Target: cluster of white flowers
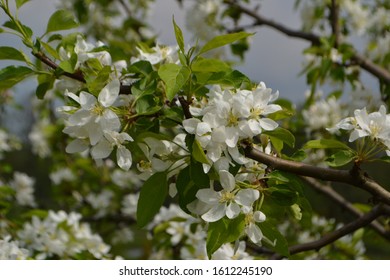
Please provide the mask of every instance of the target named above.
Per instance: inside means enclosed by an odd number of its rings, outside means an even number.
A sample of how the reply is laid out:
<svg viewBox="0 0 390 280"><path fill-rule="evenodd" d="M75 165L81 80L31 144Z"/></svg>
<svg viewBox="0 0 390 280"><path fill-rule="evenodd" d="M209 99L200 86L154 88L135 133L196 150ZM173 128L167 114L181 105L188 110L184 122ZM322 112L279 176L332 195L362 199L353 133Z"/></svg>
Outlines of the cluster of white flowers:
<svg viewBox="0 0 390 280"><path fill-rule="evenodd" d="M153 47L149 50L150 52L145 51L139 48L137 48L137 49L139 53L138 57L132 57L130 61L132 65L134 63L135 63L139 61L148 61L153 65L168 63L179 63L178 53L178 47L176 46L171 46L155 45L157 46Z"/></svg>
<svg viewBox="0 0 390 280"><path fill-rule="evenodd" d="M69 168L65 167L66 168L61 168L55 171L51 172L49 176L53 184L58 185L62 182L71 182L75 180L76 180L76 176L73 173Z"/></svg>
<svg viewBox="0 0 390 280"><path fill-rule="evenodd" d="M306 109L302 111L302 115L305 122L307 124L306 131L309 134L334 126L341 118L345 117L345 110L343 110L341 103L334 98L335 97L331 97L327 99L320 99L315 102Z"/></svg>
<svg viewBox="0 0 390 280"><path fill-rule="evenodd" d="M196 139L205 151L208 159L218 168L220 162L231 162L231 158L239 164L244 164L248 161L239 153L238 144L240 140L251 138L255 136L260 135L263 130L271 131L277 128L278 124L274 121L266 116L277 111L281 110L281 106L274 104L267 104L277 99L279 92L272 93L272 89L268 88L262 81L257 87L252 90L238 90L234 91L228 89L222 90L220 86L214 86L208 94L208 103L202 108L191 108L191 114L202 119L192 118L183 121L184 129L190 134L194 134ZM205 172L209 169L210 165L204 164ZM225 170L227 170L226 165L222 164Z"/></svg>
<svg viewBox="0 0 390 280"><path fill-rule="evenodd" d="M383 150L386 150L386 154L390 156L390 114L386 114L386 108L383 104L377 112L368 113L366 108L354 110L354 117L348 117L342 120L329 130L337 130L341 129L346 130L351 132L350 134L349 141L352 142L360 138L368 137L375 142L381 145Z"/></svg>
<svg viewBox="0 0 390 280"><path fill-rule="evenodd" d="M189 31L198 39L205 41L207 41L218 35L218 19L220 8L222 1L220 0L202 0L200 1L195 1L192 7L188 10L186 18L186 26Z"/></svg>
<svg viewBox="0 0 390 280"><path fill-rule="evenodd" d="M125 146L126 142L134 140L126 132L120 132L121 124L118 116L111 107L117 101L120 89L120 80L114 79L105 86L100 92L97 98L88 92L82 91L79 96L73 93L67 91L66 95L71 98L80 105L80 108L69 106L64 106L58 109L64 113L65 123L66 126L64 132L75 138L66 148L67 153L83 152L87 150L92 146L91 151L91 156L96 160L100 160L108 157L116 146L117 150L116 155L118 166L125 170L129 170L132 164L132 157L131 153Z"/></svg>
<svg viewBox="0 0 390 280"><path fill-rule="evenodd" d="M19 172L14 172L14 176L12 181L11 179L10 184L11 188L15 191L16 201L17 201L19 205L26 206L34 207L36 206L36 202L34 196L34 189L35 179L31 177L30 177L26 174Z"/></svg>
<svg viewBox="0 0 390 280"><path fill-rule="evenodd" d="M110 247L104 243L101 237L97 234L93 234L88 224L80 222L81 215L73 212L69 214L63 211L56 212L49 211L48 216L43 219L33 215L31 223L25 223L24 228L17 232L21 245L37 255L33 256L37 259L43 259L52 257L69 258L73 257L82 252L88 252L98 259L107 257Z"/></svg>
<svg viewBox="0 0 390 280"><path fill-rule="evenodd" d="M105 189L98 193L98 194L90 192L85 198L85 200L98 212L94 215L97 217L102 217L108 214L110 210L111 202L111 201L114 196L114 192L110 190L106 189Z"/></svg>
<svg viewBox="0 0 390 280"><path fill-rule="evenodd" d="M36 122L35 122L29 134L28 133L28 137L32 145L32 149L33 153L38 155L39 157L43 158L47 157L51 155L51 151L50 146L48 142L48 137L47 137L49 133L48 129L50 129L50 122L48 118L41 118Z"/></svg>
<svg viewBox="0 0 390 280"><path fill-rule="evenodd" d="M19 246L17 241L11 241L11 238L12 237L8 236L0 240L0 260L24 260L28 258L30 254L30 253L27 249L21 248Z"/></svg>
<svg viewBox="0 0 390 280"><path fill-rule="evenodd" d="M19 145L20 146L16 137L12 136L4 130L0 128L0 158L1 160L3 156L3 152L8 152L14 150L19 149Z"/></svg>

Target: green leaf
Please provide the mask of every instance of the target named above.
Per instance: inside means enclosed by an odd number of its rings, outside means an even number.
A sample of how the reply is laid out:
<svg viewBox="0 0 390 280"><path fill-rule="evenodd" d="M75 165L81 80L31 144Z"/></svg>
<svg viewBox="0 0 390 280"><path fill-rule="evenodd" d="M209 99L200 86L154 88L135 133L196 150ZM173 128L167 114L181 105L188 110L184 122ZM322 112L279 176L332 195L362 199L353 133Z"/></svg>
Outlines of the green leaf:
<svg viewBox="0 0 390 280"><path fill-rule="evenodd" d="M152 175L144 184L141 189L137 207L137 224L141 227L146 226L154 217L158 212L164 202L168 192L167 172L159 172Z"/></svg>
<svg viewBox="0 0 390 280"><path fill-rule="evenodd" d="M49 54L54 58L60 60L61 58L58 53L50 44L46 43L47 42L40 41L41 44L48 53Z"/></svg>
<svg viewBox="0 0 390 280"><path fill-rule="evenodd" d="M166 86L166 94L169 101L171 101L179 90L185 85L189 78L191 72L188 67L184 66L180 66L172 63L173 64L165 64L160 67L158 71L159 76L164 82Z"/></svg>
<svg viewBox="0 0 390 280"><path fill-rule="evenodd" d="M297 192L290 189L288 185L281 184L277 185L277 186L266 189L267 194L268 194L272 201L279 205L284 206L289 206L294 204L297 202L298 198Z"/></svg>
<svg viewBox="0 0 390 280"><path fill-rule="evenodd" d="M55 12L54 12L50 18L49 19L47 26L46 33L62 30L66 30L78 27L78 23L75 20L72 13L70 11L66 10L59 10Z"/></svg>
<svg viewBox="0 0 390 280"><path fill-rule="evenodd" d="M305 149L335 149L350 150L352 149L345 144L337 140L331 139L320 139L318 140L312 140L307 142L304 146Z"/></svg>
<svg viewBox="0 0 390 280"><path fill-rule="evenodd" d="M145 75L143 76L148 76L152 71L153 73L153 68L150 62L148 61L139 61L130 65L128 71L129 69L129 73L137 73Z"/></svg>
<svg viewBox="0 0 390 280"><path fill-rule="evenodd" d="M21 6L30 1L31 0L17 0L15 1L16 3L16 7L19 9Z"/></svg>
<svg viewBox="0 0 390 280"><path fill-rule="evenodd" d="M241 32L237 32L239 33L234 33L223 35L217 36L212 39L205 44L201 49L199 53L199 55L207 52L214 49L230 44L236 41L253 35L253 33Z"/></svg>
<svg viewBox="0 0 390 280"><path fill-rule="evenodd" d="M179 173L177 177L176 186L178 192L179 200L179 205L183 211L184 211L189 214L191 214L187 207L187 205L196 199L196 194L199 189L191 179L190 172L190 166L185 167L187 168L182 169Z"/></svg>
<svg viewBox="0 0 390 280"><path fill-rule="evenodd" d="M195 139L192 146L192 157L197 161L201 163L209 164L209 162L205 153L198 140Z"/></svg>
<svg viewBox="0 0 390 280"><path fill-rule="evenodd" d="M284 236L270 223L268 221L264 221L264 222L258 224L263 234L272 244L270 244L267 242L262 242L264 245L279 254L286 257L289 257L290 253L289 255L288 243Z"/></svg>
<svg viewBox="0 0 390 280"><path fill-rule="evenodd" d="M204 173L203 166L200 162L198 162L193 159L191 159L190 168L190 177L197 187L201 188L205 188L209 187L210 183L210 180L207 174Z"/></svg>
<svg viewBox="0 0 390 280"><path fill-rule="evenodd" d="M263 131L262 134L264 134L280 140L287 144L289 146L293 148L295 145L295 138L293 134L288 130L281 127L279 127L272 131Z"/></svg>
<svg viewBox="0 0 390 280"><path fill-rule="evenodd" d="M31 69L27 67L23 66L8 66L0 71L0 91L3 90L8 89L15 85L34 73L35 72Z"/></svg>
<svg viewBox="0 0 390 280"><path fill-rule="evenodd" d="M180 49L183 54L184 52L184 39L182 31L179 26L178 26L173 18L174 31L175 33L176 40Z"/></svg>
<svg viewBox="0 0 390 280"><path fill-rule="evenodd" d="M218 72L214 73L208 77L204 83L207 84L217 84L229 86L234 86L232 87L238 88L244 83L250 83L250 79L242 73L240 71L234 70L230 72Z"/></svg>
<svg viewBox="0 0 390 280"><path fill-rule="evenodd" d="M22 52L14 48L6 46L2 46L1 48L0 46L0 60L11 60L26 61L25 57Z"/></svg>
<svg viewBox="0 0 390 280"><path fill-rule="evenodd" d="M209 223L207 235L206 245L207 253L210 259L213 253L224 244L236 241L240 236L244 229L245 225L245 215L239 215L239 216L231 220L225 217L218 221L217 222Z"/></svg>
<svg viewBox="0 0 390 280"><path fill-rule="evenodd" d="M199 57L192 63L191 68L193 72L219 72L224 71L222 72L227 72L231 71L231 67L226 63L218 59L206 58Z"/></svg>
<svg viewBox="0 0 390 280"><path fill-rule="evenodd" d="M33 32L31 28L22 24L19 20L18 22L18 26L14 21L8 21L4 23L3 26L9 28L18 32L19 33L21 33L19 26L20 27L22 28L22 32L24 32L27 36L31 38L33 34ZM30 47L33 47L29 45L27 45Z"/></svg>
<svg viewBox="0 0 390 280"><path fill-rule="evenodd" d="M53 86L55 79L54 75L42 74L37 77L38 79L38 86L36 90L36 95L38 99L43 99L47 91L51 89Z"/></svg>
<svg viewBox="0 0 390 280"><path fill-rule="evenodd" d="M329 157L326 160L327 164L332 167L339 167L347 164L354 160L356 156L356 154L349 150L340 150L333 154Z"/></svg>

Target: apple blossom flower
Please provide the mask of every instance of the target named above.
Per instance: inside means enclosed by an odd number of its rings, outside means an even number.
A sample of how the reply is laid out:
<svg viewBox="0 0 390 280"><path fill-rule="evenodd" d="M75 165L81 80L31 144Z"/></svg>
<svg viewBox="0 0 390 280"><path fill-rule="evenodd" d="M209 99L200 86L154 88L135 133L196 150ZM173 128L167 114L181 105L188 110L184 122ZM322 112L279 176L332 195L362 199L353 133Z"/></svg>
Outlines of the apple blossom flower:
<svg viewBox="0 0 390 280"><path fill-rule="evenodd" d="M33 194L34 190L33 186L35 183L35 179L34 179L26 174L19 172L15 172L14 175L13 179L10 183L11 188L16 191L15 192L16 200L20 205L27 206L35 207L36 205L35 199Z"/></svg>
<svg viewBox="0 0 390 280"><path fill-rule="evenodd" d="M252 207L243 207L242 209L245 215L245 232L250 240L255 244L259 244L263 238L263 234L261 230L256 223L260 223L265 221L267 219L266 218L265 214L260 211L253 211Z"/></svg>
<svg viewBox="0 0 390 280"><path fill-rule="evenodd" d="M226 215L230 220L238 216L241 211L240 206L246 206L250 207L259 197L259 191L252 189L236 189L235 177L227 171L223 170L219 172L220 180L223 190L217 192L210 188L208 189L202 189L198 190L196 197L201 201L208 205L209 209L201 216L204 221L211 222L218 221Z"/></svg>
<svg viewBox="0 0 390 280"><path fill-rule="evenodd" d="M233 247L230 243L224 244L212 255L212 260L250 260L254 258L248 254L249 253L245 252L246 247L246 243L243 241L239 241L233 249Z"/></svg>

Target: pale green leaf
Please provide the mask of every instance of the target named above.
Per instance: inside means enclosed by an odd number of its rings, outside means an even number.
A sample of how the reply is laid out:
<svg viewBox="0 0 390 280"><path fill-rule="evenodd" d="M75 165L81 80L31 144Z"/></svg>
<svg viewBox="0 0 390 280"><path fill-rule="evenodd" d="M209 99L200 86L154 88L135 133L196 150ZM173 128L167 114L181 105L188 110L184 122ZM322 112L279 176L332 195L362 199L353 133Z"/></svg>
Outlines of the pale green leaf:
<svg viewBox="0 0 390 280"><path fill-rule="evenodd" d="M31 69L27 67L23 66L8 66L0 71L0 91L3 90L8 89L15 85L34 73L35 72Z"/></svg>
<svg viewBox="0 0 390 280"><path fill-rule="evenodd" d="M231 71L231 67L226 63L218 59L206 58L199 57L192 63L191 68L193 72L212 72L210 73L219 72L229 72Z"/></svg>
<svg viewBox="0 0 390 280"><path fill-rule="evenodd" d="M19 9L21 6L30 1L31 0L17 0L15 1L16 3L16 7Z"/></svg>
<svg viewBox="0 0 390 280"><path fill-rule="evenodd" d="M356 158L356 154L349 150L339 150L326 159L327 164L332 167L338 167L343 166L349 163Z"/></svg>
<svg viewBox="0 0 390 280"><path fill-rule="evenodd" d="M164 82L166 87L166 95L169 101L171 101L179 90L185 85L189 78L191 73L187 66L182 66L178 65L171 63L173 64L164 64L159 68L158 73L160 77Z"/></svg>
<svg viewBox="0 0 390 280"><path fill-rule="evenodd" d="M184 53L184 39L182 31L179 26L178 26L173 17L173 22L175 35L177 43L182 53Z"/></svg>
<svg viewBox="0 0 390 280"><path fill-rule="evenodd" d="M46 33L53 32L53 31L66 30L78 27L78 23L75 20L73 15L70 11L64 10L59 10L52 14L52 15L49 20L47 26Z"/></svg>
<svg viewBox="0 0 390 280"><path fill-rule="evenodd" d="M250 36L254 34L253 33L241 32L237 32L239 33L234 33L216 36L205 44L201 49L199 53L199 55L207 52L214 49L230 44L234 42Z"/></svg>
<svg viewBox="0 0 390 280"><path fill-rule="evenodd" d="M307 142L304 146L305 149L335 149L350 150L352 149L345 144L337 140L331 139L320 139L318 140L312 140Z"/></svg>
<svg viewBox="0 0 390 280"><path fill-rule="evenodd" d="M209 164L209 162L206 155L203 150L203 149L200 144L198 140L195 139L192 146L192 155L195 160L201 163Z"/></svg>

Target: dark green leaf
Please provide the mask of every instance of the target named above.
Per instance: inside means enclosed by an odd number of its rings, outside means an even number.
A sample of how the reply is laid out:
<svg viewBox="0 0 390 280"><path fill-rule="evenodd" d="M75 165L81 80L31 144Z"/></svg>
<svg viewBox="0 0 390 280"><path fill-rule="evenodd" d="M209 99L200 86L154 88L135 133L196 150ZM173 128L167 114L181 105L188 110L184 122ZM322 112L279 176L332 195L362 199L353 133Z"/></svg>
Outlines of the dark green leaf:
<svg viewBox="0 0 390 280"><path fill-rule="evenodd" d="M0 60L11 60L26 61L25 57L22 52L14 48L6 46L2 46L1 48L0 46Z"/></svg>
<svg viewBox="0 0 390 280"><path fill-rule="evenodd" d="M275 187L271 187L267 189L266 188L267 195L268 194L272 201L279 205L284 206L288 206L292 205L296 203L298 198L297 192L290 189L288 185L280 184Z"/></svg>
<svg viewBox="0 0 390 280"><path fill-rule="evenodd" d="M0 90L3 90L8 89L15 85L34 73L35 72L31 69L27 67L21 66L8 66L0 71Z"/></svg>
<svg viewBox="0 0 390 280"><path fill-rule="evenodd" d="M47 91L51 89L53 86L55 79L56 78L52 75L42 74L38 76L38 86L36 90L36 95L38 99L43 99Z"/></svg>
<svg viewBox="0 0 390 280"><path fill-rule="evenodd" d="M220 35L215 37L206 43L201 49L199 53L199 55L207 52L214 49L230 44L236 41L253 35L253 33L240 32L238 33L233 33L224 35Z"/></svg>
<svg viewBox="0 0 390 280"><path fill-rule="evenodd" d="M210 183L210 180L207 174L204 173L203 166L201 163L196 161L192 159L191 161L190 168L190 177L197 187L204 188L209 187Z"/></svg>
<svg viewBox="0 0 390 280"><path fill-rule="evenodd" d="M152 175L144 184L141 189L137 207L137 224L141 227L146 226L154 217L158 212L164 202L168 192L167 172L160 172Z"/></svg>
<svg viewBox="0 0 390 280"><path fill-rule="evenodd" d="M281 255L287 257L289 257L290 253L289 255L288 243L284 236L274 227L267 221L258 224L264 236L274 244L270 244L267 242L262 242L265 246L276 252Z"/></svg>
<svg viewBox="0 0 390 280"><path fill-rule="evenodd" d="M245 226L245 222L244 215L239 215L239 216L231 220L225 217L220 220L216 222L210 223L208 227L207 238L206 243L207 253L210 259L213 253L224 244L236 241L240 236L243 231Z"/></svg>
<svg viewBox="0 0 390 280"><path fill-rule="evenodd" d="M178 192L179 200L179 205L183 211L184 211L190 215L190 211L187 209L187 205L196 199L196 194L199 189L191 179L190 174L190 168L188 165L187 167L181 170L177 177L176 186Z"/></svg>
<svg viewBox="0 0 390 280"><path fill-rule="evenodd" d="M262 134L264 134L280 140L287 144L289 146L293 148L295 144L295 138L293 134L288 130L281 127L279 127L272 131L263 131Z"/></svg>
<svg viewBox="0 0 390 280"><path fill-rule="evenodd" d="M179 90L185 85L188 80L190 76L191 71L185 66L180 66L172 63L170 64L165 64L160 67L158 71L159 76L164 82L166 86L166 95L169 101L171 101Z"/></svg>
<svg viewBox="0 0 390 280"><path fill-rule="evenodd" d="M55 12L54 12L50 18L47 25L46 33L53 32L53 31L66 30L78 27L78 23L75 20L72 13L70 11L66 10L59 10Z"/></svg>
<svg viewBox="0 0 390 280"><path fill-rule="evenodd" d="M152 72L153 72L153 69L151 63L148 61L139 61L130 65L128 70L129 70L130 73L139 73L144 75L145 76L146 76Z"/></svg>

